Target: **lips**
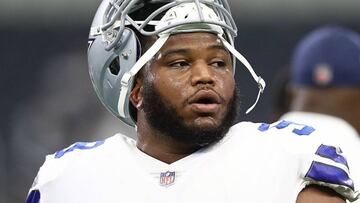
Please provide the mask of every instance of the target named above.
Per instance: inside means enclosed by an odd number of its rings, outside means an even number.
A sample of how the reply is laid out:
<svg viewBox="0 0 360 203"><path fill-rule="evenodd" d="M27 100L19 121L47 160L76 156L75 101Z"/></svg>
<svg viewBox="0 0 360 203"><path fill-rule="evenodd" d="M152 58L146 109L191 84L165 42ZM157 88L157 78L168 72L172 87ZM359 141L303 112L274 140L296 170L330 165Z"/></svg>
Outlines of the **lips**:
<svg viewBox="0 0 360 203"><path fill-rule="evenodd" d="M198 113L205 114L212 114L218 111L221 102L221 98L220 97L217 93L212 90L201 90L196 93L189 99L189 103L193 111Z"/></svg>

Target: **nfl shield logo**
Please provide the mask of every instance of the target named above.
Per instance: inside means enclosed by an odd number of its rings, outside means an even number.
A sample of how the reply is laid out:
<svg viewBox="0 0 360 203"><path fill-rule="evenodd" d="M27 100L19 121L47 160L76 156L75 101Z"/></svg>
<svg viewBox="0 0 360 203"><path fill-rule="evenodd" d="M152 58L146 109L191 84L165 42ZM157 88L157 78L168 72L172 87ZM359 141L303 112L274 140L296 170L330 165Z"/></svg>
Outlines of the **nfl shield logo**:
<svg viewBox="0 0 360 203"><path fill-rule="evenodd" d="M160 173L160 185L163 186L169 186L173 184L175 180L175 172L172 172L168 171L166 172Z"/></svg>

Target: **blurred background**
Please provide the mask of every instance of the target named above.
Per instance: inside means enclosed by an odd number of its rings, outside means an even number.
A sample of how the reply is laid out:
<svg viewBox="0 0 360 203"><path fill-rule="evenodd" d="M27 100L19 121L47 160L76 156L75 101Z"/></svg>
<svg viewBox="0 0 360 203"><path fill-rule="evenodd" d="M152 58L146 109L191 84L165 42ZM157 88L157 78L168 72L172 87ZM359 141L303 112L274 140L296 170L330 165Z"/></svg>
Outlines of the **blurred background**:
<svg viewBox="0 0 360 203"><path fill-rule="evenodd" d="M9 203L24 202L25 198L39 167L43 162L46 154L52 153L77 141L92 141L109 137L117 131L133 135L133 131L123 125L102 107L94 92L88 75L86 54L88 33L92 19L100 0L0 0L0 7L0 131L0 202ZM242 105L242 112L240 120L269 121L276 89L277 73L289 64L293 47L303 35L320 25L329 24L340 24L360 32L360 0L229 0L239 30L236 45L237 49L246 56L255 69L267 82L267 87L263 96L254 111L247 115L243 113L255 100L258 88L247 71L239 64L236 74L241 93Z"/></svg>

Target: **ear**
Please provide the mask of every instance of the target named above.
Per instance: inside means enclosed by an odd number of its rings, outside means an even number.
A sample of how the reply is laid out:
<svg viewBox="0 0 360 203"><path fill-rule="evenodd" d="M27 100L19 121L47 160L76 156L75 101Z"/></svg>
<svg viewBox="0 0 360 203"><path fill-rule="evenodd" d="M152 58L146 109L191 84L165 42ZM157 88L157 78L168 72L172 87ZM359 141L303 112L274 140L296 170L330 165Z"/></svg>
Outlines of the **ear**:
<svg viewBox="0 0 360 203"><path fill-rule="evenodd" d="M142 94L143 88L143 83L141 79L139 78L137 78L135 82L135 84L132 90L129 98L131 103L137 110L141 110L143 106L143 98Z"/></svg>

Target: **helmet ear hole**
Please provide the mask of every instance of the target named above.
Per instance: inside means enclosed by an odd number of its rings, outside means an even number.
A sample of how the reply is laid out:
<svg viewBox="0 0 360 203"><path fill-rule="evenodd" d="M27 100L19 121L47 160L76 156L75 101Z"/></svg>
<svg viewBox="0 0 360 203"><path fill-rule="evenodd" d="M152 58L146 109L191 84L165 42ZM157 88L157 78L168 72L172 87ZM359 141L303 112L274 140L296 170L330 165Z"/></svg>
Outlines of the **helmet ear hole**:
<svg viewBox="0 0 360 203"><path fill-rule="evenodd" d="M109 68L109 71L114 75L118 75L120 71L120 68L119 59L117 56L111 63L108 68Z"/></svg>

